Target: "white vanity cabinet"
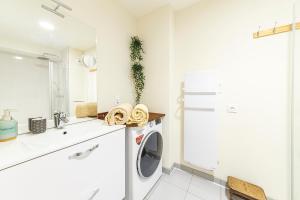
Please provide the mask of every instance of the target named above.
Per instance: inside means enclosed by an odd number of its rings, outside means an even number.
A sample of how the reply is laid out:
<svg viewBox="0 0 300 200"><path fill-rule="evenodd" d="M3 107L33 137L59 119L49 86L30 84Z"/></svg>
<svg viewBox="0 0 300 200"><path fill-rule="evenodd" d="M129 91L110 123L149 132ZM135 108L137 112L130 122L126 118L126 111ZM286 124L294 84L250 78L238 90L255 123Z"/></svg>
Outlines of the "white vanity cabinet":
<svg viewBox="0 0 300 200"><path fill-rule="evenodd" d="M60 149L56 151L17 165L4 170L0 171L0 199L7 200L122 200L125 196L125 128L114 132Z"/></svg>

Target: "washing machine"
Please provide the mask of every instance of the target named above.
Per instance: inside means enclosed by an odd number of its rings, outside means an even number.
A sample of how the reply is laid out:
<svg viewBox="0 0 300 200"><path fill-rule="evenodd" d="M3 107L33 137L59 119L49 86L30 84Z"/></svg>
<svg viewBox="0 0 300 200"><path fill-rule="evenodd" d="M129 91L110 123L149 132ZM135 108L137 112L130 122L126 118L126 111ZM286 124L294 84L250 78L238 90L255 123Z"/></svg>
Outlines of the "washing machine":
<svg viewBox="0 0 300 200"><path fill-rule="evenodd" d="M126 128L126 200L143 200L162 175L162 156L163 148L162 125L162 119L158 119L148 123L145 127L130 127Z"/></svg>

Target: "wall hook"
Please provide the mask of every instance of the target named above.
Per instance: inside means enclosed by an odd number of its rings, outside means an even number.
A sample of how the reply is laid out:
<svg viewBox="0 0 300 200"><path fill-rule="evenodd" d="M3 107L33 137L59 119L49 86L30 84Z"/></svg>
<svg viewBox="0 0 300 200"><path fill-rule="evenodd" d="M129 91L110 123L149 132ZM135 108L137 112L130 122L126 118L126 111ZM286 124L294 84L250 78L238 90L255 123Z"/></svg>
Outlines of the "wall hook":
<svg viewBox="0 0 300 200"><path fill-rule="evenodd" d="M260 33L261 26L259 25L257 33L257 37L259 37Z"/></svg>
<svg viewBox="0 0 300 200"><path fill-rule="evenodd" d="M276 20L273 30L274 35L276 32L277 21Z"/></svg>

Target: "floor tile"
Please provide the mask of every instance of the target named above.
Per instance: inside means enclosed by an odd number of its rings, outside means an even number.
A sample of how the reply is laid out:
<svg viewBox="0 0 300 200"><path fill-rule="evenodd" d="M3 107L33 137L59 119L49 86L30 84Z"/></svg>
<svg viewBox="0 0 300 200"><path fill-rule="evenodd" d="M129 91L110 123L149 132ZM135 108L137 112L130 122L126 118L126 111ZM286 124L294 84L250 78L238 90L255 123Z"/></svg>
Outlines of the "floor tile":
<svg viewBox="0 0 300 200"><path fill-rule="evenodd" d="M184 200L186 192L187 191L185 191L174 185L168 183L164 181L161 181L158 185L158 187L156 188L148 199L151 200Z"/></svg>
<svg viewBox="0 0 300 200"><path fill-rule="evenodd" d="M229 200L228 195L229 197L228 193L228 190L224 188L222 188L221 191L221 200Z"/></svg>
<svg viewBox="0 0 300 200"><path fill-rule="evenodd" d="M187 190L191 180L192 176L193 175L189 173L178 169L174 169L170 175L164 174L162 178L162 181L164 181L168 183L173 184L184 190Z"/></svg>
<svg viewBox="0 0 300 200"><path fill-rule="evenodd" d="M205 200L222 200L221 194L223 189L225 188L218 185L217 184L207 180L199 177L193 176L189 188L189 193L190 193Z"/></svg>
<svg viewBox="0 0 300 200"><path fill-rule="evenodd" d="M159 185L162 180L162 178L164 174L162 176L156 183L152 188L150 192L149 190L149 192L144 199L144 200L148 200L150 197L159 186Z"/></svg>
<svg viewBox="0 0 300 200"><path fill-rule="evenodd" d="M245 200L241 198L236 196L234 196L233 195L232 200Z"/></svg>
<svg viewBox="0 0 300 200"><path fill-rule="evenodd" d="M200 199L200 198L188 193L186 196L185 200L202 200L204 199Z"/></svg>

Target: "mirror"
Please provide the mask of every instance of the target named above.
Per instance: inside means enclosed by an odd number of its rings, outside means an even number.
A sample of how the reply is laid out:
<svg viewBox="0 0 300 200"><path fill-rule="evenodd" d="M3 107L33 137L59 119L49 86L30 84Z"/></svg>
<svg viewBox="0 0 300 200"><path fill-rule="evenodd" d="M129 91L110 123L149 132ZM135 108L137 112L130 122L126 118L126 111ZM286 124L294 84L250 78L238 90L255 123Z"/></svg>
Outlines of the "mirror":
<svg viewBox="0 0 300 200"><path fill-rule="evenodd" d="M88 68L92 68L96 66L96 57L91 55L83 55L81 59L83 64Z"/></svg>
<svg viewBox="0 0 300 200"><path fill-rule="evenodd" d="M87 113L82 114L79 105L82 107L83 103L87 103L95 109L97 104L97 80L96 73L97 69L96 46L96 30L89 26L70 16L72 12L66 8L60 7L56 13L46 8L54 8L57 6L54 1L42 0L2 0L0 10L0 112L5 109L13 109L17 111L11 114L18 122L20 126L20 132L27 132L27 126L28 118L37 117L44 117L50 120L55 112L66 112L71 118L82 117L82 118L92 116Z"/></svg>

